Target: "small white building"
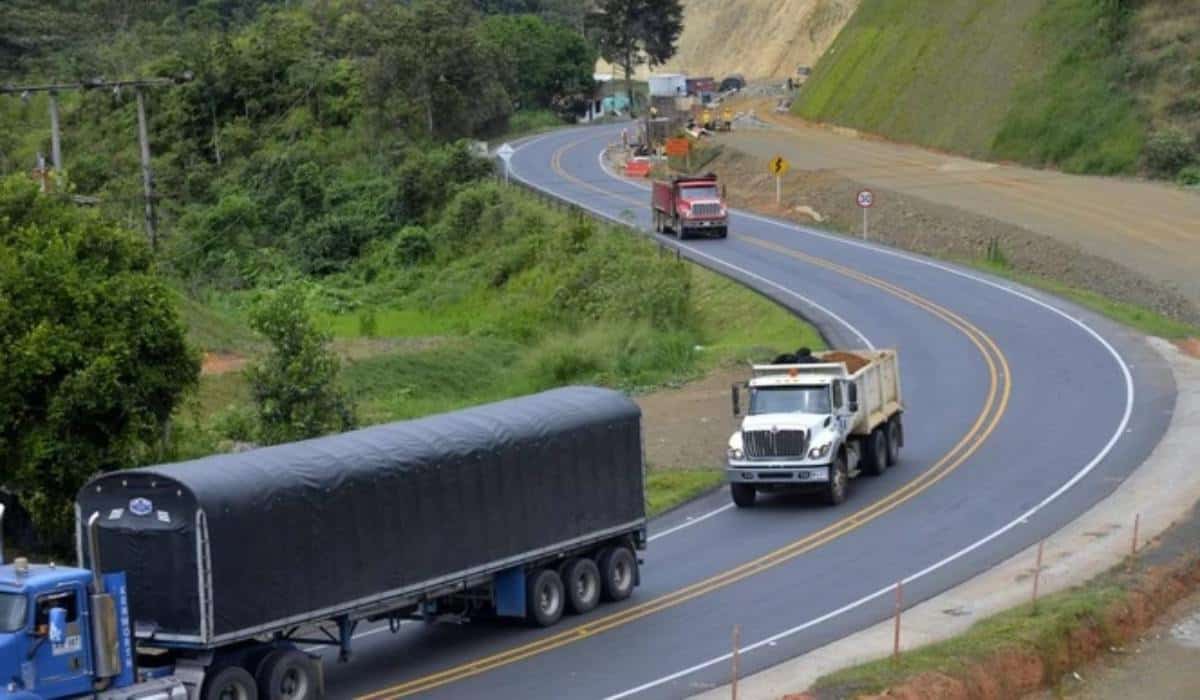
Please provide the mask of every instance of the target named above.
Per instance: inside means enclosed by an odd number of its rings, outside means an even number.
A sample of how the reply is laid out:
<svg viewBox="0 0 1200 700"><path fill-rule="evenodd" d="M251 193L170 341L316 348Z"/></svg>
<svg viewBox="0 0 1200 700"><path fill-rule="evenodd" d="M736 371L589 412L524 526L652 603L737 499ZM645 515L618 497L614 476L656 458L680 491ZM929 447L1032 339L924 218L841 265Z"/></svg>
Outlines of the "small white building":
<svg viewBox="0 0 1200 700"><path fill-rule="evenodd" d="M683 97L687 95L687 77L683 74L653 74L648 77L649 93L651 97Z"/></svg>

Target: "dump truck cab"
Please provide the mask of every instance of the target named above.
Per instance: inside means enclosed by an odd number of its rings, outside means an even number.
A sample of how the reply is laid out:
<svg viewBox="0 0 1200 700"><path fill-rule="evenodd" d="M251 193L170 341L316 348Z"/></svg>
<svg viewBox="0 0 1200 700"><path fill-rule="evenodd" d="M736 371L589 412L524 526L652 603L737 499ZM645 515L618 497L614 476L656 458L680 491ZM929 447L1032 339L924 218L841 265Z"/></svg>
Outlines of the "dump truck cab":
<svg viewBox="0 0 1200 700"><path fill-rule="evenodd" d="M896 461L903 442L898 364L895 350L848 353L825 353L796 364L755 365L751 379L743 385L733 385L733 415L742 417L741 428L729 437L726 472L734 502L740 507L753 506L757 493L793 489L822 491L833 506L846 498L847 483L864 471L876 476ZM744 389L748 394L748 404L743 416L741 397Z"/></svg>
<svg viewBox="0 0 1200 700"><path fill-rule="evenodd" d="M696 236L711 236L726 238L728 229L728 211L725 200L725 191L714 173L703 175L677 177L667 180L656 180L652 185L651 203L654 228L657 233L672 232L681 239Z"/></svg>

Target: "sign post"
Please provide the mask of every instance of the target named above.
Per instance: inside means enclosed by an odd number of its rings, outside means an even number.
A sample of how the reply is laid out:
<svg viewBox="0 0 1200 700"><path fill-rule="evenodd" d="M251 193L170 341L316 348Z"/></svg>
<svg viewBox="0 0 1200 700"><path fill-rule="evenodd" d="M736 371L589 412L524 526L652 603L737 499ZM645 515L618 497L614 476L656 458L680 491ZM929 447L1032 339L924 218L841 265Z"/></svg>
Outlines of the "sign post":
<svg viewBox="0 0 1200 700"><path fill-rule="evenodd" d="M857 195L857 204L862 209L863 215L863 236L864 240L868 238L868 212L874 203L873 193L869 190L862 190Z"/></svg>
<svg viewBox="0 0 1200 700"><path fill-rule="evenodd" d="M505 182L507 184L509 183L510 173L510 158L514 155L515 151L509 143L504 143L496 152L497 156L501 158L504 162Z"/></svg>
<svg viewBox="0 0 1200 700"><path fill-rule="evenodd" d="M782 178L788 171L790 167L789 162L780 155L776 155L769 163L769 170L775 178L776 184L776 204L781 206L782 198L781 186Z"/></svg>

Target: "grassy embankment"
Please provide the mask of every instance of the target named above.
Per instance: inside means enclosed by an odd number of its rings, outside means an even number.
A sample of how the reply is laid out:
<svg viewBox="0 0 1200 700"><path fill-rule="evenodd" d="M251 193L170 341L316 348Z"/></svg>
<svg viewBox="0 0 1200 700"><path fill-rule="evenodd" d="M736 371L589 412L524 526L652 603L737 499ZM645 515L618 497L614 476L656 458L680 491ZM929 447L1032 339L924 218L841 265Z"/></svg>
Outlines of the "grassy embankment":
<svg viewBox="0 0 1200 700"><path fill-rule="evenodd" d="M1200 10L1164 0L1151 0L1134 8L1114 0L1016 0L1002 3L973 0L938 1L864 0L807 82L792 109L803 118L849 126L900 140L983 158L1055 166L1070 172L1108 174L1141 172L1181 180L1200 165L1200 104L1194 96L1200 84L1200 44L1193 40L1200 25Z"/></svg>
<svg viewBox="0 0 1200 700"><path fill-rule="evenodd" d="M1031 650L1044 654L1046 664L1060 674L1069 669L1060 667L1058 652L1074 630L1085 624L1101 625L1106 613L1124 592L1122 587L1105 577L1083 586L1039 599L1036 613L1029 603L981 620L961 635L903 653L897 662L890 658L850 667L822 677L814 684L814 689L832 691L841 696L878 693L924 673L937 673L962 678L973 665L986 663L996 653L1008 649ZM1110 642L1119 643L1115 636Z"/></svg>
<svg viewBox="0 0 1200 700"><path fill-rule="evenodd" d="M348 272L308 283L308 302L346 362L340 381L358 404L360 418L366 424L411 418L573 383L601 384L637 393L695 378L724 364L764 357L780 349L821 343L814 330L774 303L706 270L661 254L651 242L549 209L520 193L488 184L468 188L448 208L442 221L423 232L407 231L393 244L372 250ZM206 454L243 435L250 404L244 377L236 371L202 377L199 392L180 414L179 429L188 435L185 454ZM204 349L253 356L264 349L243 326L254 292L226 292L181 305L194 342ZM652 464L647 497L651 512L660 512L716 484L721 476L712 469L658 469ZM426 237L448 248L412 265L399 259L422 246ZM452 231L457 239L452 245L444 241Z"/></svg>

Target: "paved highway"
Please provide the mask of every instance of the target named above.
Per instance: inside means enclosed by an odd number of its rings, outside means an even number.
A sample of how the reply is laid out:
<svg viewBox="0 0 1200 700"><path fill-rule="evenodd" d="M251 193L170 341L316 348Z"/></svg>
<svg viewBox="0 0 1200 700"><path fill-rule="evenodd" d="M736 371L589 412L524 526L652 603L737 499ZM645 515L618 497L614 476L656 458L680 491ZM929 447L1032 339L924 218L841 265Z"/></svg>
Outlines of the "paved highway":
<svg viewBox="0 0 1200 700"><path fill-rule="evenodd" d="M1176 396L1169 369L1137 335L1075 306L970 270L738 211L732 216L729 239L683 242L681 254L759 290L814 321L834 346L899 348L906 403L906 446L899 464L880 477L853 481L849 501L835 509L801 497L762 498L754 510L732 509L724 489L652 523L641 586L631 600L541 631L494 623L456 627L407 624L394 636L384 628L363 629L352 662L326 665L331 697L542 698L680 698L727 681L732 628L740 625L743 673L757 671L889 617L898 579L910 604L937 594L1048 535L1112 491L1147 456L1168 424ZM620 179L605 170L598 155L608 143L619 140L619 126L559 131L523 142L512 160L512 177L605 218L649 229L648 186Z"/></svg>

